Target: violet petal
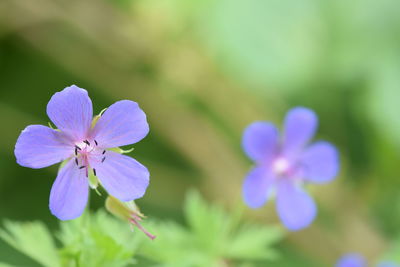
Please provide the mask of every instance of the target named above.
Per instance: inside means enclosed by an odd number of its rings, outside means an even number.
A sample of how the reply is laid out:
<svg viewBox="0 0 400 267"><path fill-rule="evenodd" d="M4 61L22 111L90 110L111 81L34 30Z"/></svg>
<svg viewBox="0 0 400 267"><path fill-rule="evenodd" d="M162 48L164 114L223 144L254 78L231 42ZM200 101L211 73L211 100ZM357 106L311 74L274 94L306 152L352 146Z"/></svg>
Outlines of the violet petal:
<svg viewBox="0 0 400 267"><path fill-rule="evenodd" d="M123 100L115 103L108 108L97 122L91 134L92 138L97 140L100 147L109 148L132 144L137 142L144 138L149 133L149 127L147 122L145 113L140 109L139 105L135 102L127 100Z"/></svg>
<svg viewBox="0 0 400 267"><path fill-rule="evenodd" d="M337 176L339 169L339 157L338 152L334 145L324 141L320 141L313 144L305 150L301 160L302 166L303 164L304 178L307 180L316 183L324 183L328 182L332 180Z"/></svg>
<svg viewBox="0 0 400 267"><path fill-rule="evenodd" d="M255 161L259 161L268 162L273 156L276 151L278 143L278 130L272 123L266 122L256 122L251 124L245 129L243 137L242 144L244 150L248 157Z"/></svg>
<svg viewBox="0 0 400 267"><path fill-rule="evenodd" d="M357 254L347 254L340 258L339 260L336 264L335 267L366 267L367 265L366 261L361 255Z"/></svg>
<svg viewBox="0 0 400 267"><path fill-rule="evenodd" d="M73 154L73 150L70 141L65 138L62 133L41 125L30 125L23 130L16 143L14 152L18 163L22 166L33 168L41 168L49 166L64 160Z"/></svg>
<svg viewBox="0 0 400 267"><path fill-rule="evenodd" d="M76 86L74 85L66 88L60 92L55 93L50 100L47 106L47 114L52 121L59 129L72 137L76 141L81 141L85 139L90 128L93 115L91 99L89 97L87 91Z"/></svg>
<svg viewBox="0 0 400 267"><path fill-rule="evenodd" d="M88 200L89 187L85 169L79 169L72 158L59 172L51 190L49 208L50 206L51 213L61 220L70 220L79 217L83 212Z"/></svg>
<svg viewBox="0 0 400 267"><path fill-rule="evenodd" d="M250 171L246 178L244 182L243 189L243 195L245 203L250 207L255 209L260 207L265 204L274 188L274 184L275 178L271 171L266 168L262 167L256 167Z"/></svg>
<svg viewBox="0 0 400 267"><path fill-rule="evenodd" d="M109 194L123 201L130 201L139 198L143 196L149 183L149 173L146 167L145 167L134 159L130 157L111 151L107 151L105 155L105 160L101 160L103 155L100 155L99 158L92 158L90 163L92 167L96 169L98 179L102 185L107 191Z"/></svg>
<svg viewBox="0 0 400 267"><path fill-rule="evenodd" d="M283 223L288 229L292 231L296 231L304 228L310 225L314 219L316 215L317 211L316 206L312 198L304 191L299 187L293 184L292 181L282 180L278 183L277 202L277 211L280 218Z"/></svg>
<svg viewBox="0 0 400 267"><path fill-rule="evenodd" d="M301 107L297 107L290 110L287 114L285 119L284 128L283 151L286 156L291 157L296 157L297 155L302 149L311 139L314 135L318 124L318 119L315 113L311 110L306 108Z"/></svg>

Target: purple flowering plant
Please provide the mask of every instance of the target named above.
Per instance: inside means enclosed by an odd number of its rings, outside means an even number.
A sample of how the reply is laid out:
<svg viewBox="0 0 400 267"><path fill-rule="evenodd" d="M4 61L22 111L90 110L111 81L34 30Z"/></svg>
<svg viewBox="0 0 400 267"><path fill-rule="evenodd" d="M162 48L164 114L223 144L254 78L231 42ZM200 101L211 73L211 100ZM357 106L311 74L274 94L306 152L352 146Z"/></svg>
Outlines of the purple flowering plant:
<svg viewBox="0 0 400 267"><path fill-rule="evenodd" d="M317 211L316 204L303 188L304 185L309 183L322 184L330 182L337 176L339 169L339 157L337 149L330 142L320 141L309 144L315 134L318 123L318 118L312 110L302 107L297 107L290 110L286 115L282 137L279 136L279 132L276 126L270 122L261 121L252 123L245 129L242 141L243 148L248 157L255 162L255 167L248 173L243 185L243 195L245 203L252 208L259 208L265 204L272 194L276 192L276 204L277 212L282 222L289 230L296 231L309 226L316 216Z"/></svg>
<svg viewBox="0 0 400 267"><path fill-rule="evenodd" d="M108 194L124 202L135 200L143 196L149 184L149 172L147 168L134 159L116 152L118 147L133 144L144 138L150 132L146 116L137 103L129 100L118 101L112 105L100 116L93 117L92 103L87 91L73 85L53 95L47 106L47 115L58 129L54 129L41 125L30 125L23 130L18 139L15 148L15 155L19 165L35 169L46 167L64 161L59 171L50 193L49 205L51 213L61 220L70 220L79 217L83 212L88 201L89 191L90 186L95 188L98 182L104 187ZM96 181L91 183L88 179L92 176L92 172Z"/></svg>
<svg viewBox="0 0 400 267"><path fill-rule="evenodd" d="M365 258L362 255L354 253L350 253L341 257L336 264L335 267L368 267L367 262ZM375 266L380 267L400 267L400 265L390 261L381 261Z"/></svg>

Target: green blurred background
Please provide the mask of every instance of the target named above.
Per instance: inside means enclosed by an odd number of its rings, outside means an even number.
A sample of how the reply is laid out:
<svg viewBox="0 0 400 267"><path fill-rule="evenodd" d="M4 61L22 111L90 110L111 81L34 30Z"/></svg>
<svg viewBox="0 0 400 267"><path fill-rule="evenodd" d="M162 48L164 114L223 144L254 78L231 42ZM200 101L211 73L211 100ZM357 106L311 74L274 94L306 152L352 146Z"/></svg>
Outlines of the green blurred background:
<svg viewBox="0 0 400 267"><path fill-rule="evenodd" d="M344 252L359 251L373 261L385 254L400 238L400 2L396 0L206 0L198 1L176 0L0 0L0 220L41 220L55 228L58 220L48 211L49 192L57 171L57 166L34 171L17 165L13 153L15 142L21 130L30 124L47 124L46 105L52 94L73 83L88 90L97 113L119 99L130 99L138 102L147 114L151 129L150 134L130 154L148 167L151 173L151 184L145 197L137 202L149 217L182 221L182 203L187 188L197 187L210 201L224 205L229 211L241 200L241 182L252 164L243 154L240 143L243 128L254 120L267 120L280 123L288 109L298 105L310 107L318 113L320 120L318 136L336 144L341 152L341 174L335 182L310 189L319 205L319 216L311 228L289 235L280 246L283 258L271 266L331 266ZM246 210L248 220L263 223L278 223L273 203L257 211ZM11 249L0 241L0 259L16 259ZM91 209L102 207L105 199L92 193Z"/></svg>

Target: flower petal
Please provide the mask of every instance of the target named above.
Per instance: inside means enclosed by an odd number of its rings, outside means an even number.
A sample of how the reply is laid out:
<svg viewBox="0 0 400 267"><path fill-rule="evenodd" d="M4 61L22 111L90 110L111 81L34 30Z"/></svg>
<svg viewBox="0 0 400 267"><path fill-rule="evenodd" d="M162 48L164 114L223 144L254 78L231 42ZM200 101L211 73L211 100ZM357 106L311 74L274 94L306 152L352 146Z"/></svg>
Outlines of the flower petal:
<svg viewBox="0 0 400 267"><path fill-rule="evenodd" d="M85 169L79 169L72 158L59 172L51 190L49 207L50 206L51 213L61 220L70 220L79 217L83 212L88 200L88 190L89 192L88 180Z"/></svg>
<svg viewBox="0 0 400 267"><path fill-rule="evenodd" d="M324 183L328 182L332 180L337 176L339 169L339 157L338 152L334 145L330 144L331 143L321 141L313 144L305 150L301 160L303 167L304 175L306 180L316 183Z"/></svg>
<svg viewBox="0 0 400 267"><path fill-rule="evenodd" d="M347 254L340 258L339 260L336 264L335 267L366 267L367 265L366 261L361 255L357 254Z"/></svg>
<svg viewBox="0 0 400 267"><path fill-rule="evenodd" d="M274 188L274 184L275 178L271 171L263 167L256 167L250 171L245 180L243 186L243 195L245 203L251 208L258 208L262 206L268 199L271 193Z"/></svg>
<svg viewBox="0 0 400 267"><path fill-rule="evenodd" d="M135 143L144 138L149 133L149 127L147 122L145 113L140 109L139 105L135 102L127 100L123 100L115 103L108 108L97 122L93 130L91 135L93 139L96 139L100 147L109 148L127 145Z"/></svg>
<svg viewBox="0 0 400 267"><path fill-rule="evenodd" d="M111 151L107 151L104 155L106 160L101 160L101 158L92 158L90 163L92 167L96 169L97 176L99 179L103 187L107 190L109 194L123 201L130 201L139 198L143 196L149 183L149 173L146 167L145 167L134 159L130 157Z"/></svg>
<svg viewBox="0 0 400 267"><path fill-rule="evenodd" d="M278 186L277 199L277 211L282 222L289 230L296 231L306 227L310 225L314 219L316 215L317 211L316 206L312 198L305 192L299 187L295 185L289 181L280 181Z"/></svg>
<svg viewBox="0 0 400 267"><path fill-rule="evenodd" d="M14 153L19 165L32 168L41 168L49 166L64 160L73 154L73 146L70 142L62 133L41 125L30 125L23 130L16 143Z"/></svg>
<svg viewBox="0 0 400 267"><path fill-rule="evenodd" d="M85 139L88 131L90 128L93 115L91 99L89 97L87 91L76 86L74 85L66 88L63 91L55 93L50 100L47 106L47 114L52 121L58 128L72 137L76 141L81 141Z"/></svg>
<svg viewBox="0 0 400 267"><path fill-rule="evenodd" d="M245 129L243 137L242 144L244 150L248 157L255 161L266 161L270 160L273 155L276 151L278 142L278 130L272 123L266 122L254 122Z"/></svg>
<svg viewBox="0 0 400 267"><path fill-rule="evenodd" d="M290 110L287 114L284 125L284 129L283 150L285 155L290 156L296 156L301 150L309 141L314 135L318 124L318 119L315 113L311 110L306 108L301 107L297 107Z"/></svg>

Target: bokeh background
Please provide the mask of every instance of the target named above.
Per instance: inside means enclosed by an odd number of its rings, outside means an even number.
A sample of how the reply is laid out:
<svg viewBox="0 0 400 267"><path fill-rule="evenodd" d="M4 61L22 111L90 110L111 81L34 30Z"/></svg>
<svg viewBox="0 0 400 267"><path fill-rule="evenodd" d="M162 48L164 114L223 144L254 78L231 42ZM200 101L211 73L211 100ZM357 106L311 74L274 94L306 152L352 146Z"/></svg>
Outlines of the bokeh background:
<svg viewBox="0 0 400 267"><path fill-rule="evenodd" d="M16 164L13 149L20 131L30 124L47 124L46 105L53 93L73 83L88 90L97 113L119 99L130 99L138 102L148 116L151 132L130 154L148 167L151 173L151 184L145 197L137 202L149 217L182 221L182 203L187 188L198 188L209 201L219 203L230 211L241 199L241 182L252 164L242 153L240 142L243 129L254 120L268 120L280 124L287 110L298 105L313 108L319 114L320 126L317 137L336 143L341 153L341 174L333 183L310 189L319 206L319 216L310 228L289 235L279 246L282 257L270 266L331 266L343 253L355 251L362 253L373 262L379 259L400 242L400 2L396 0L207 0L197 1L175 0L0 0L0 219L45 221L50 227L57 227L57 220L48 210L49 192L57 171L57 166L38 170L24 168ZM260 210L246 210L246 220L267 224L279 222L270 203ZM11 259L22 264L28 262L0 240L0 259ZM91 209L103 206L104 198L91 194Z"/></svg>

